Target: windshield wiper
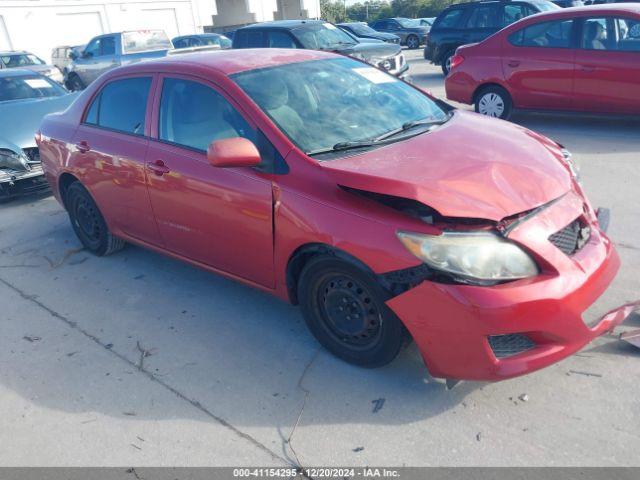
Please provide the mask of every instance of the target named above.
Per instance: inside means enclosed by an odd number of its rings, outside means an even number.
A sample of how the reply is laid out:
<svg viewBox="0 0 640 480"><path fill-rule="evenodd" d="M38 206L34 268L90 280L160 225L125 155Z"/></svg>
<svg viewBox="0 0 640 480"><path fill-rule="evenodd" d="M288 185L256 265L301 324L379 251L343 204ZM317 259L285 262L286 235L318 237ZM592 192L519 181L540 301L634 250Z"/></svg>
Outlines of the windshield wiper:
<svg viewBox="0 0 640 480"><path fill-rule="evenodd" d="M417 120L406 122L400 127L389 131L377 137L372 141L379 142L383 140L387 139L396 135L407 131L419 126L425 126L423 125L434 126L441 125L447 121L448 117L443 120L435 120L425 119Z"/></svg>
<svg viewBox="0 0 640 480"><path fill-rule="evenodd" d="M306 152L307 155L312 155L369 147L379 145L383 145L387 143L391 143L390 138L400 133L405 132L419 126L427 125L432 126L440 125L446 122L450 118L448 116L442 120L432 120L424 119L406 122L401 127L392 130L372 139L365 140L340 142L328 148L324 148Z"/></svg>

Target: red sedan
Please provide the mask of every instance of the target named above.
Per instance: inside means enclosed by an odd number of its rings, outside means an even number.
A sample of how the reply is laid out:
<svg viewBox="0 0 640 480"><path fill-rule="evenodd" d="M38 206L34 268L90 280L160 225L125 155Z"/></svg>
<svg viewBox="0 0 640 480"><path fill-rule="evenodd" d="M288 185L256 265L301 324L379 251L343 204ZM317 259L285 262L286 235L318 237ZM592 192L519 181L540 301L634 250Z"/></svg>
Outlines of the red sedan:
<svg viewBox="0 0 640 480"><path fill-rule="evenodd" d="M445 82L447 97L454 101L475 105L476 112L495 117L508 118L513 109L560 110L595 113L626 114L640 115L640 4L610 4L558 10L528 17L504 29L480 43L461 47L457 50L450 73Z"/></svg>
<svg viewBox="0 0 640 480"><path fill-rule="evenodd" d="M89 87L67 111L45 117L37 138L46 175L84 247L99 256L113 253L130 241L264 290L300 306L310 329L321 344L345 361L372 368L392 361L409 338L417 342L431 374L450 379L498 380L530 372L562 359L623 320L631 306L622 307L601 318L585 312L601 295L617 273L620 260L574 176L570 158L557 143L517 126L452 109L408 84L357 60L318 51L265 49L192 54L137 64L110 71Z"/></svg>

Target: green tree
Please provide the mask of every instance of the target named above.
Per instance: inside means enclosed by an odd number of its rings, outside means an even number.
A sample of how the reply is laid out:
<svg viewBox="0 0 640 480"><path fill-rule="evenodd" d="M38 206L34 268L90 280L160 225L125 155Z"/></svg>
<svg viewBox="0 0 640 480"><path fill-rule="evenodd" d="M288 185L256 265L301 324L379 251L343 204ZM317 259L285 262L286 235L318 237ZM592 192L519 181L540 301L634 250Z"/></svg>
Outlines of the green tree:
<svg viewBox="0 0 640 480"><path fill-rule="evenodd" d="M334 23L340 23L345 22L349 20L345 10L345 5L344 1L320 0L320 4L321 16L324 20Z"/></svg>

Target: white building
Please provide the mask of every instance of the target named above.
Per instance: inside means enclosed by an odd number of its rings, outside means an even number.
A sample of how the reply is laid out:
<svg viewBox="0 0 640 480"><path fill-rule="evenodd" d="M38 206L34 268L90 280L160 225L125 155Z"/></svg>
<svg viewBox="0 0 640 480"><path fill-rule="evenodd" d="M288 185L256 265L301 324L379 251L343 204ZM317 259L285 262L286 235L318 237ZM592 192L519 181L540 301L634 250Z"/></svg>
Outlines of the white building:
<svg viewBox="0 0 640 480"><path fill-rule="evenodd" d="M49 62L52 49L57 46L86 44L91 37L104 33L140 29L164 29L170 37L212 30L226 30L245 24L278 19L319 18L320 14L319 0L0 0L0 50L29 50Z"/></svg>

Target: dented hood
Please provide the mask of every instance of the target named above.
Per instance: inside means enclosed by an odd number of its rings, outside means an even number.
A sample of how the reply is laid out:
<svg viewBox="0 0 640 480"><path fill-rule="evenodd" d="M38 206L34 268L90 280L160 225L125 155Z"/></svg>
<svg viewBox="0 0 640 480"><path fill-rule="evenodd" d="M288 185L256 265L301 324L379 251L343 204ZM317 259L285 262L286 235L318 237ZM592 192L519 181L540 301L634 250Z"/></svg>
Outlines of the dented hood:
<svg viewBox="0 0 640 480"><path fill-rule="evenodd" d="M321 162L322 166L337 184L362 190L413 199L434 208L443 216L477 218L498 221L506 217L535 208L563 195L571 188L570 173L562 164L560 148L549 140L522 127L469 112L457 111L448 122L432 131L354 156Z"/></svg>

